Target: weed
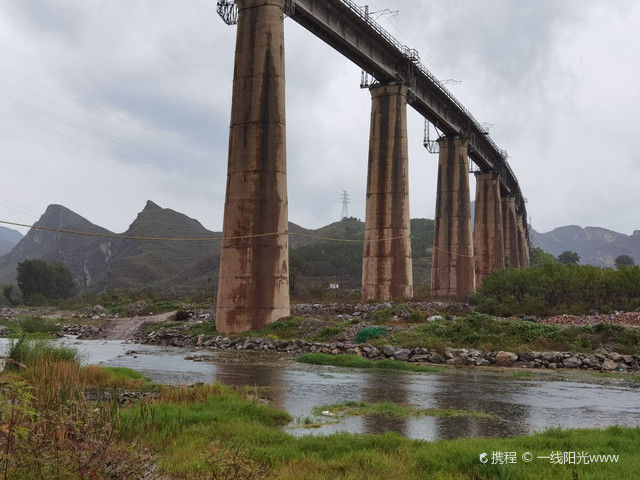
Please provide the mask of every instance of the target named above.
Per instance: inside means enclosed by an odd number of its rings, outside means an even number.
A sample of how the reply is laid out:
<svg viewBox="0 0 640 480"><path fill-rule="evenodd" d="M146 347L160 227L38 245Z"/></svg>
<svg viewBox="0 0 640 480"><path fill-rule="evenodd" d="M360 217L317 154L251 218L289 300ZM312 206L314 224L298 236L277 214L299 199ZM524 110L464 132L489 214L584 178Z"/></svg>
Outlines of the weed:
<svg viewBox="0 0 640 480"><path fill-rule="evenodd" d="M387 359L383 359L375 361L354 355L343 354L341 355L333 355L318 353L310 353L298 357L297 362L319 365L327 365L343 367L370 368L388 370L402 370L429 373L436 373L444 371L441 368L414 364Z"/></svg>

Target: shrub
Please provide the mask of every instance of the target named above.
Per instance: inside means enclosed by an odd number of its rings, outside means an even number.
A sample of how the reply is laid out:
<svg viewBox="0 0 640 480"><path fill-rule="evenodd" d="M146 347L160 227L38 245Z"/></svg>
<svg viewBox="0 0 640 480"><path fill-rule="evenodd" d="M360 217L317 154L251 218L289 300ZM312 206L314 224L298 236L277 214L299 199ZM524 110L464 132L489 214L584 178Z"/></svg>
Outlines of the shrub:
<svg viewBox="0 0 640 480"><path fill-rule="evenodd" d="M539 266L522 269L505 269L497 271L484 278L481 287L471 300L481 312L505 316L521 314L538 315L550 315L562 313L583 314L593 309L605 313L612 310L634 309L640 299L640 266L630 266L618 270L601 268L588 265L567 265L559 263L546 263Z"/></svg>
<svg viewBox="0 0 640 480"><path fill-rule="evenodd" d="M372 327L362 328L357 334L354 339L355 343L363 343L370 339L386 335L388 332L388 328L383 326L376 326Z"/></svg>

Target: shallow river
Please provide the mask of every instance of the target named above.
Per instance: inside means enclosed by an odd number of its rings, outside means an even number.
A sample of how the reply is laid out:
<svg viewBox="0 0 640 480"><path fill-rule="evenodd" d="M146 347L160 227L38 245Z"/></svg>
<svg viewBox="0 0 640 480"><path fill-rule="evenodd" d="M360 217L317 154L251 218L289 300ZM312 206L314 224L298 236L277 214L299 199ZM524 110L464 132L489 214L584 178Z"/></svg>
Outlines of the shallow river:
<svg viewBox="0 0 640 480"><path fill-rule="evenodd" d="M558 426L566 428L599 427L613 425L640 426L640 389L615 380L600 384L589 382L586 375L577 380L539 380L514 378L510 372L499 373L478 369L448 369L441 374L372 371L300 364L283 357L255 352L214 352L133 344L120 341L81 341L64 339L82 353L84 363L128 367L139 371L156 381L168 384L187 384L218 381L225 384L237 386L269 386L269 398L279 407L299 418L310 416L314 406L351 401L377 402L387 400L418 405L422 408L448 408L472 410L493 414L493 418L457 417L420 417L404 419L391 419L375 415L344 418L340 422L315 429L292 427L288 430L295 435L320 435L341 431L368 433L396 432L413 438L432 439L471 436L513 436ZM210 354L214 357L209 363L185 360L185 356ZM132 349L136 354L125 354ZM3 338L0 345L7 345Z"/></svg>

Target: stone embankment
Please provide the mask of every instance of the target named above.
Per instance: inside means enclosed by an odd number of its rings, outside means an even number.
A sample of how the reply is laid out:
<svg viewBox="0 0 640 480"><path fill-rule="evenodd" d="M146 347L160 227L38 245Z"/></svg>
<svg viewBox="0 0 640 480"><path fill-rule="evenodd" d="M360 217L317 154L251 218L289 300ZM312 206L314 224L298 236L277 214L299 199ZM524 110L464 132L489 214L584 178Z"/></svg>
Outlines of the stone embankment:
<svg viewBox="0 0 640 480"><path fill-rule="evenodd" d="M223 336L207 337L200 335L197 340L183 335L179 328L158 330L145 338L137 339L142 343L150 343L170 346L187 347L201 347L213 350L242 350L275 351L299 355L305 353L323 353L332 355L351 354L374 360L386 358L399 361L466 366L487 366L556 369L566 368L571 369L587 369L605 371L634 371L640 369L640 357L636 355L623 355L613 352L593 354L586 354L566 352L490 352L473 349L464 349L448 348L443 352L421 348L400 348L388 345L383 348L378 348L371 345L343 342L323 343L298 340L280 340L257 338L231 338Z"/></svg>

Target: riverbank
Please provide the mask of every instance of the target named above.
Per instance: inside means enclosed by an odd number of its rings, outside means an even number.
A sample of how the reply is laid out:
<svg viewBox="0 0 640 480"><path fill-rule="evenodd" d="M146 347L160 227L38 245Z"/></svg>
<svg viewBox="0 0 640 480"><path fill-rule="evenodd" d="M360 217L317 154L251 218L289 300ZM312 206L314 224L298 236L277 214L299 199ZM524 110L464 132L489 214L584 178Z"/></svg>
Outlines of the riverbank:
<svg viewBox="0 0 640 480"><path fill-rule="evenodd" d="M231 336L217 335L212 324L201 322L175 322L156 326L138 335L136 341L150 344L200 348L213 350L276 351L296 355L308 354L351 355L371 360L390 360L420 364L471 366L486 366L549 369L584 369L607 372L634 372L640 370L640 329L608 324L577 326L546 325L518 319L502 319L475 313L459 317L451 315L436 315L425 318L414 311L400 310L406 316L398 319L392 307L387 310L379 310L369 321L337 319L311 319L295 317L280 320L260 331ZM321 341L337 337L339 341Z"/></svg>
<svg viewBox="0 0 640 480"><path fill-rule="evenodd" d="M133 480L266 479L308 479L349 478L353 479L472 478L496 479L508 477L526 480L570 477L624 479L639 476L640 462L636 451L640 436L640 428L627 428L550 430L543 433L512 438L469 438L431 442L411 440L395 433L356 435L341 433L325 436L294 436L285 427L293 417L267 400L265 388L245 387L232 388L218 384L200 384L189 387L154 386L141 375L131 371L79 366L66 350L54 355L50 349L46 359L31 354L24 369L0 375L1 393L15 409L12 424L25 435L16 436L7 452L9 479L31 478L79 480L88 476L97 479L125 478ZM403 424L419 417L433 418L459 426L469 423L482 425L495 417L475 409L472 401L464 408L414 406L400 398L393 400L346 401L338 404L315 403L314 413L329 418L342 415L369 423L379 420L389 427L392 420ZM94 401L87 398L87 389L106 389L142 393L127 396L128 400L119 406L110 401ZM574 451L574 461L557 461ZM395 376L395 393L404 382ZM509 388L501 381L500 390L509 395ZM432 375L420 375L415 378L428 378Z"/></svg>
<svg viewBox="0 0 640 480"><path fill-rule="evenodd" d="M609 323L592 324L598 317L585 317L583 326L573 317L562 317L541 321L531 318L498 318L473 312L469 305L434 302L386 303L357 304L300 304L291 306L295 316L279 320L261 330L233 335L222 335L215 331L214 311L188 310L155 315L118 318L92 319L88 324L80 318L40 319L40 330L45 333L73 335L80 339L118 339L134 341L138 343L210 350L276 351L291 355L311 354L352 355L372 360L389 360L419 364L479 367L487 366L550 369L583 369L606 372L634 372L640 370L640 328ZM39 324L36 317L19 318L3 323L9 332L33 330ZM631 314L617 314L618 322L628 322ZM567 325L548 324L566 320Z"/></svg>

